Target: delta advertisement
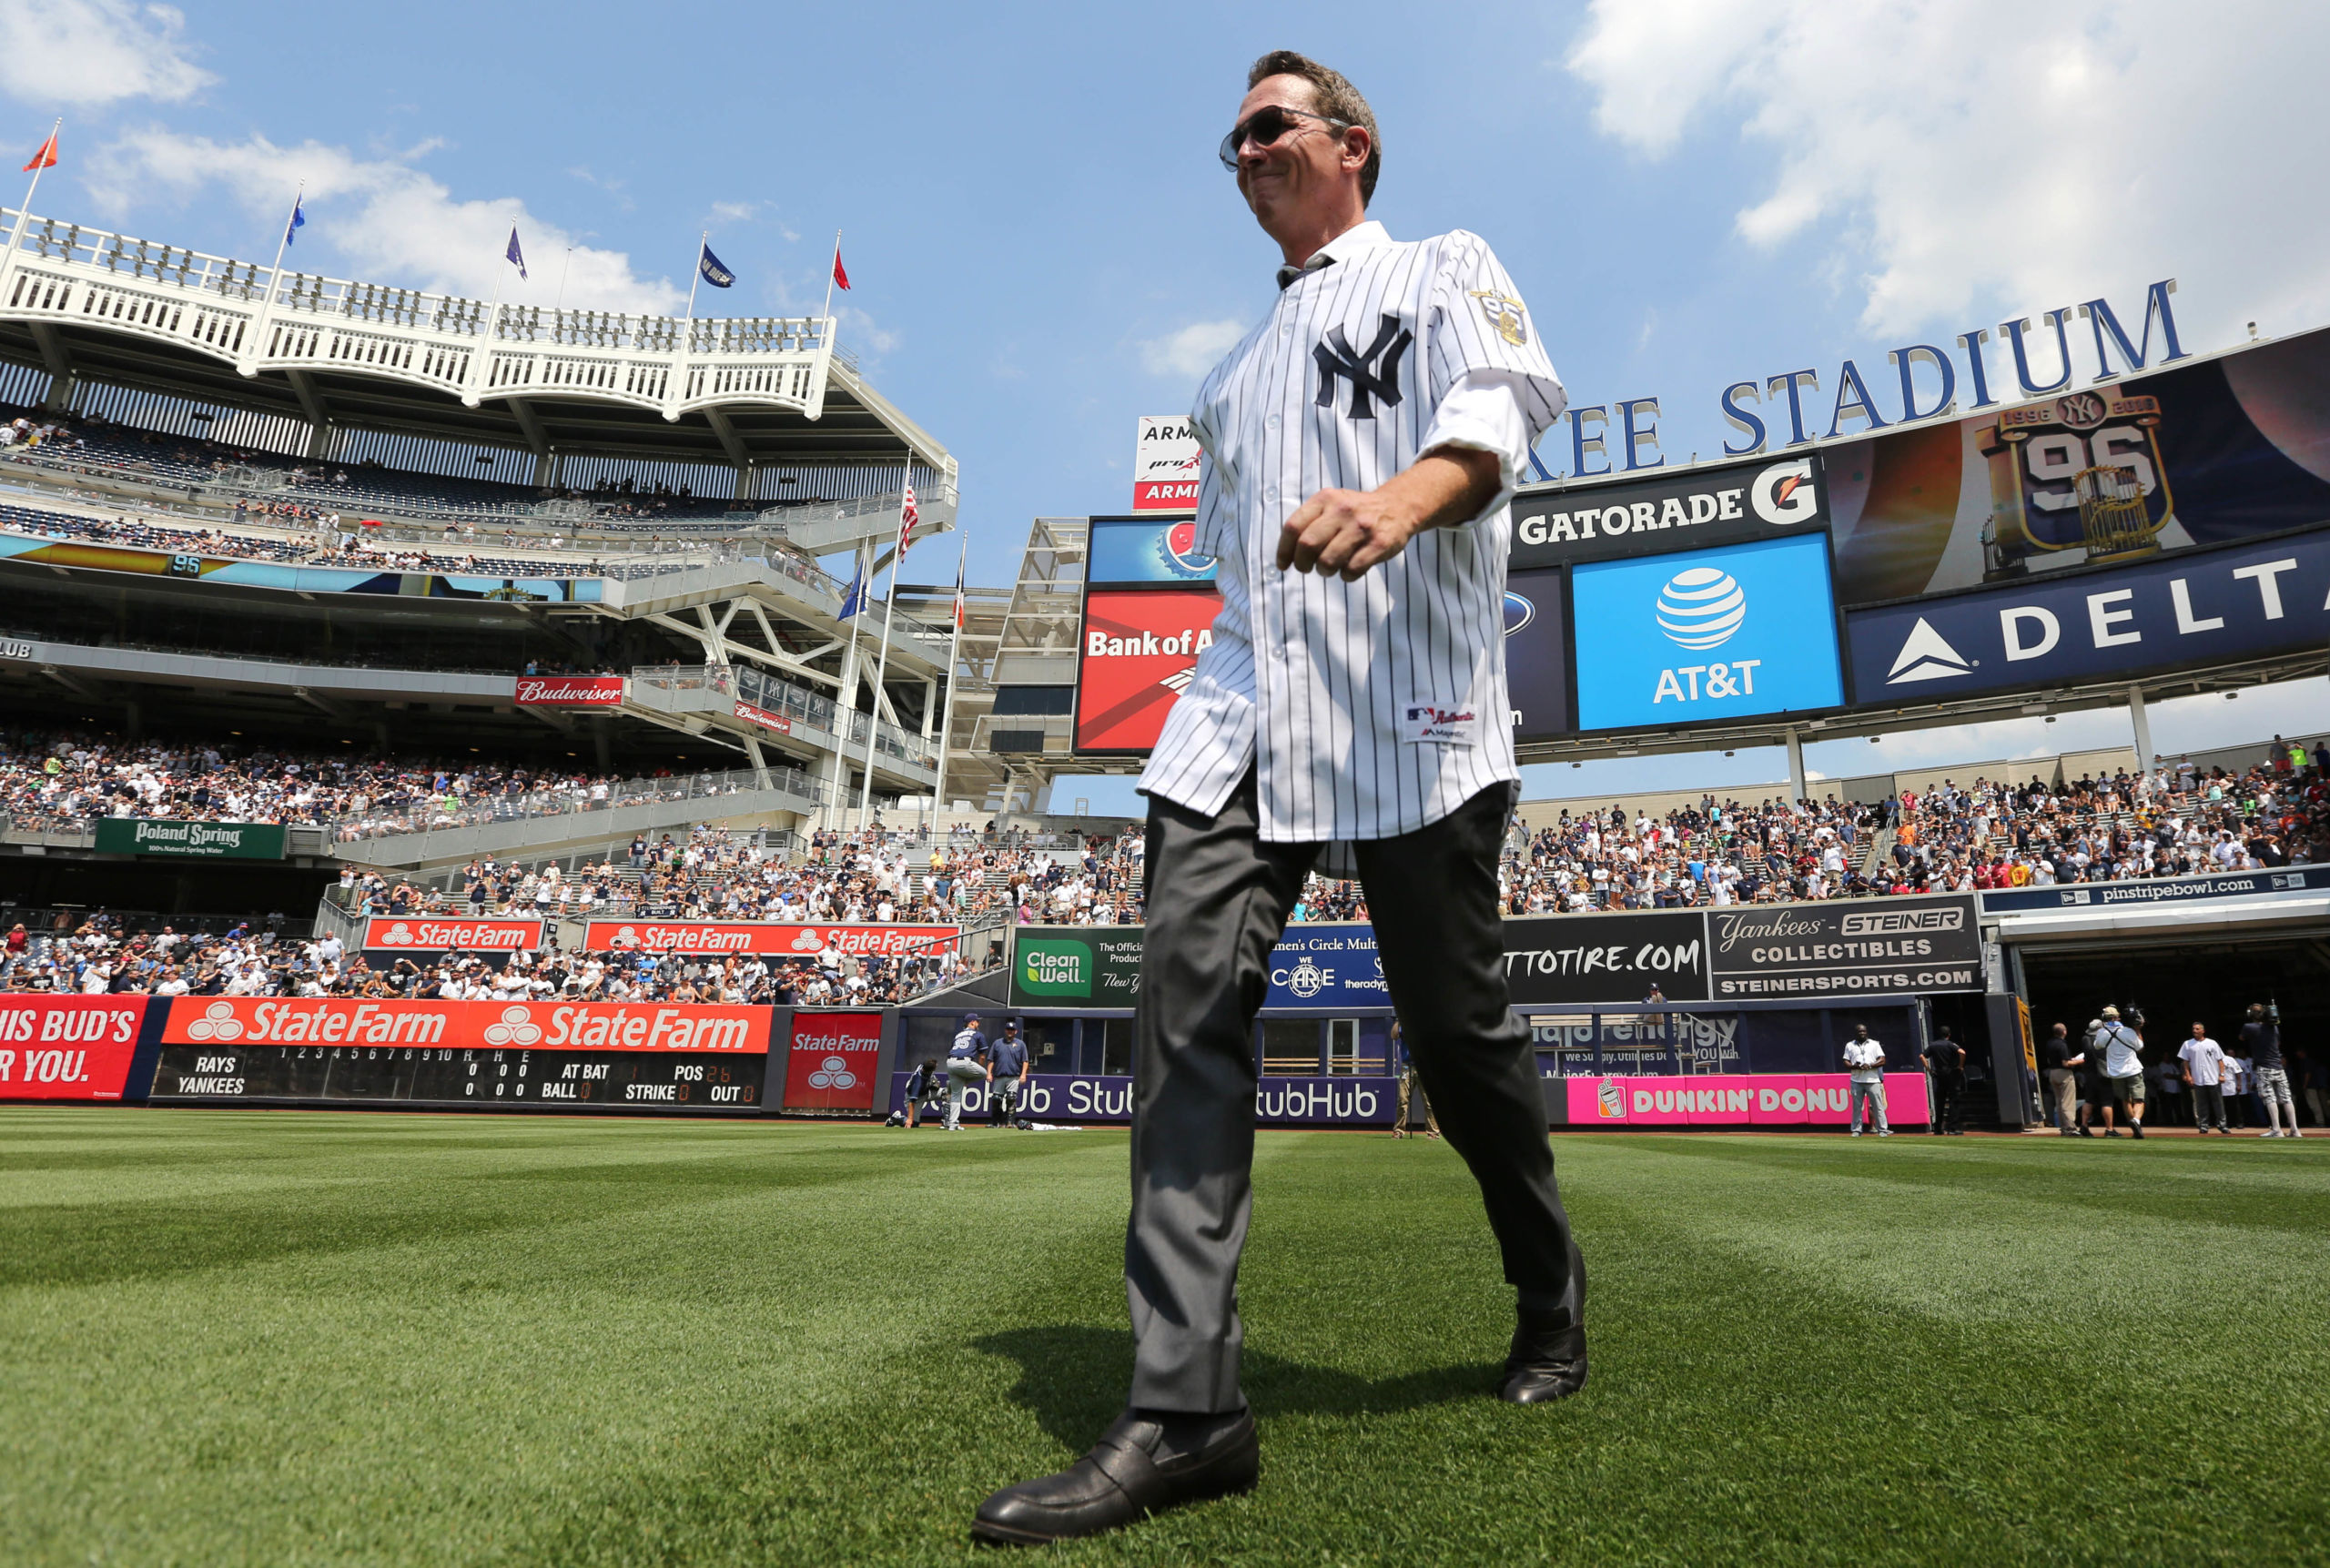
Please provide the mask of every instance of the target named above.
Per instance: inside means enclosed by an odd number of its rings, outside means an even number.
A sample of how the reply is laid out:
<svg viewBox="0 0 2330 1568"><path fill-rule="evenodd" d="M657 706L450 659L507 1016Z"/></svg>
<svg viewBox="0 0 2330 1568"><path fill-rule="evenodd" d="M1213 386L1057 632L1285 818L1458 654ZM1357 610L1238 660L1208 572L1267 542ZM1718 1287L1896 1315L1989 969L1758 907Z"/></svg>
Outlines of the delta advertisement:
<svg viewBox="0 0 2330 1568"><path fill-rule="evenodd" d="M151 1002L145 996L41 996L16 994L0 996L0 1100L116 1101L122 1099Z"/></svg>
<svg viewBox="0 0 2330 1568"><path fill-rule="evenodd" d="M1549 1119L1555 1126L1619 1130L1726 1126L1839 1126L1849 1122L1849 1074L1813 1075L1714 1075L1687 1078L1608 1076L1570 1078L1547 1086ZM1887 1073L1884 1077L1888 1122L1896 1127L1924 1127L1930 1121L1926 1078L1920 1073Z"/></svg>
<svg viewBox="0 0 2330 1568"><path fill-rule="evenodd" d="M638 918L587 922L582 947L589 952L640 950L659 953L768 956L816 959L828 950L849 956L897 956L939 952L954 946L961 935L959 926L930 925L814 925L739 922L664 921Z"/></svg>
<svg viewBox="0 0 2330 1568"><path fill-rule="evenodd" d="M1170 706L1192 679L1199 652L1211 644L1211 624L1221 611L1221 595L1210 590L1167 592L1092 590L1088 592L1079 646L1074 748L1083 754L1140 754L1153 748Z"/></svg>
<svg viewBox="0 0 2330 1568"><path fill-rule="evenodd" d="M782 1107L786 1110L867 1112L873 1109L884 1016L878 1011L833 1012L797 1011L793 1017Z"/></svg>
<svg viewBox="0 0 2330 1568"><path fill-rule="evenodd" d="M2200 663L2230 663L2321 650L2330 639L2330 531L2161 557L2134 564L2030 579L2013 585L1850 612L1848 622L1857 693L1863 703L1946 700L1958 695L2090 684Z"/></svg>

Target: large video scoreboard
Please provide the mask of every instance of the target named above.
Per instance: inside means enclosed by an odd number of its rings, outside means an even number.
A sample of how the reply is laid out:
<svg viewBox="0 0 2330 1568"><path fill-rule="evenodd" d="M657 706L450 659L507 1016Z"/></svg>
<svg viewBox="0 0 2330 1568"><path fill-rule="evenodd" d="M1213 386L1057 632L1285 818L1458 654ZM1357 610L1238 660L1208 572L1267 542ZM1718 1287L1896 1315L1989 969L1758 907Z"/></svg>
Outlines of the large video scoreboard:
<svg viewBox="0 0 2330 1568"><path fill-rule="evenodd" d="M760 1106L766 1079L772 1016L766 1007L651 1004L446 1002L362 999L218 998L174 1004L165 1027L150 1098L156 1103L337 1101L402 1106L653 1109L745 1109Z"/></svg>

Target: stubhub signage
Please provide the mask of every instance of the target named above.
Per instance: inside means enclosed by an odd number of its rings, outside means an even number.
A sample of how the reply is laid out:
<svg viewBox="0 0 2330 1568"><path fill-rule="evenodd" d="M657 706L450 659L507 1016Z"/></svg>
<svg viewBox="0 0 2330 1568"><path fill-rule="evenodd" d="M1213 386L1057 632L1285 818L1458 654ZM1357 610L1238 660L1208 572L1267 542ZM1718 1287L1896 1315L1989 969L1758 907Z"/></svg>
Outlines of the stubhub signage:
<svg viewBox="0 0 2330 1568"><path fill-rule="evenodd" d="M1578 724L1585 731L1694 723L1842 706L1844 696L1837 643L1826 531L1727 547L1579 565L1572 569Z"/></svg>
<svg viewBox="0 0 2330 1568"><path fill-rule="evenodd" d="M2181 551L2141 564L2032 579L2023 583L1854 612L1848 617L1857 691L1861 702L1945 701L1954 694L2047 687L2118 677L2190 663L2233 661L2321 647L2330 637L2330 531L2211 551Z"/></svg>

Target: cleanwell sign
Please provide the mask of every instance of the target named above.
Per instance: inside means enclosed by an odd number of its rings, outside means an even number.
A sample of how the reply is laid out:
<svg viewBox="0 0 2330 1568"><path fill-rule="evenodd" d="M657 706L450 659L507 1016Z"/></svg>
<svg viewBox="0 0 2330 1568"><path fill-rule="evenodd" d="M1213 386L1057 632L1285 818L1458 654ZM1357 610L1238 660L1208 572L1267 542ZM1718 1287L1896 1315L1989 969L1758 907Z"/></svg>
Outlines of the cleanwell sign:
<svg viewBox="0 0 2330 1568"><path fill-rule="evenodd" d="M2108 570L2046 576L2014 585L1849 612L1849 626L1857 693L1862 703L1945 701L1955 695L2089 683L2191 664L2227 663L2322 647L2330 631L2330 531L2208 551L2186 551Z"/></svg>
<svg viewBox="0 0 2330 1568"><path fill-rule="evenodd" d="M1573 618L1575 634L1579 727L1585 730L1687 724L1838 707L1844 700L1835 632L1826 534L1818 532L1735 546L1580 565L1573 569Z"/></svg>

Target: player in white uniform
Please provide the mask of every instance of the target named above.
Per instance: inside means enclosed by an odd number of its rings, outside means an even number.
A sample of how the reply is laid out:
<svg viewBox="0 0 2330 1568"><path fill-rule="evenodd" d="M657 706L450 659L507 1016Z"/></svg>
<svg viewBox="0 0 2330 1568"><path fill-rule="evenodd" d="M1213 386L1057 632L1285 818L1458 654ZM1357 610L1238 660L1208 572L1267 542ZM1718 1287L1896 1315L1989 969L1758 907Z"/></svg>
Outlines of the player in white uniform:
<svg viewBox="0 0 2330 1568"><path fill-rule="evenodd" d="M1034 1543L1091 1533L1181 1502L1251 1487L1259 1468L1255 1428L1240 1387L1236 1273L1249 1219L1256 1067L1251 1040L1270 952L1312 866L1326 853L1362 876L1402 1030L1446 1136L1479 1180L1520 1318L1499 1391L1515 1403L1560 1399L1585 1383L1584 1273L1558 1196L1533 1047L1507 1002L1496 860L1517 785L1501 639L1510 496L1531 447L1565 404L1531 316L1484 239L1462 231L1403 244L1364 217L1381 160L1373 112L1346 79L1286 51L1259 60L1221 157L1283 258L1275 306L1202 385L1192 420L1204 451L1197 545L1219 559L1223 610L1141 781L1150 803L1126 1273L1137 1354L1130 1409L1070 1470L996 1492L980 1508L973 1533L992 1542Z"/></svg>

